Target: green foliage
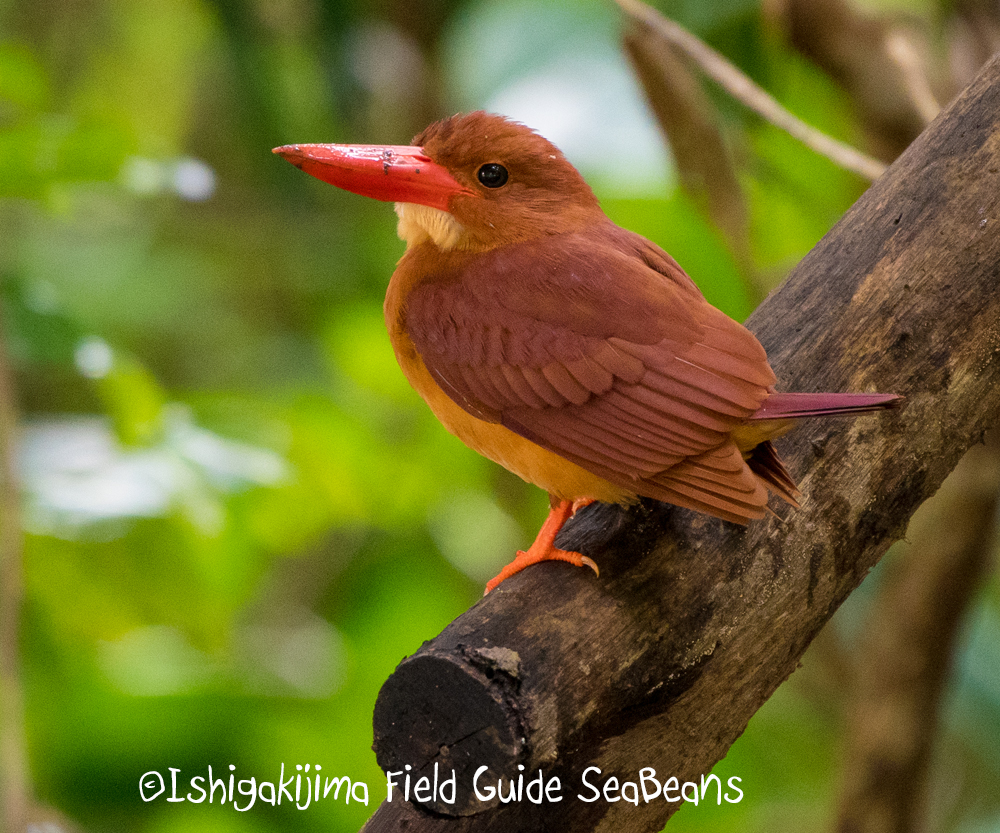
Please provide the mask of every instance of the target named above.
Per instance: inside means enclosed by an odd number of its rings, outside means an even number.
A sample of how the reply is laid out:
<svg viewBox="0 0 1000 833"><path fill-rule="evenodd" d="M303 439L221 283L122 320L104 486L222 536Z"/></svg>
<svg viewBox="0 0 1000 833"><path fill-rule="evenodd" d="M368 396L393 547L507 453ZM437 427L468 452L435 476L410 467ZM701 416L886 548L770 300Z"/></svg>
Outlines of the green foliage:
<svg viewBox="0 0 1000 833"><path fill-rule="evenodd" d="M646 200L607 198L601 201L605 211L613 221L654 241L670 252L696 283L709 301L737 320L743 320L750 314L754 305L748 294L737 265L719 233L707 222L684 193L677 190L668 199Z"/></svg>
<svg viewBox="0 0 1000 833"><path fill-rule="evenodd" d="M755 174L747 180L751 215L752 239L759 266L766 268L782 265L788 268L816 243L862 193L864 183L826 159L820 157L787 134L768 124L757 123L750 126L748 138L753 150ZM829 79L801 58L783 51L767 55L766 69L770 92L786 107L808 123L839 140L857 144L859 137L850 127L854 123L848 101Z"/></svg>

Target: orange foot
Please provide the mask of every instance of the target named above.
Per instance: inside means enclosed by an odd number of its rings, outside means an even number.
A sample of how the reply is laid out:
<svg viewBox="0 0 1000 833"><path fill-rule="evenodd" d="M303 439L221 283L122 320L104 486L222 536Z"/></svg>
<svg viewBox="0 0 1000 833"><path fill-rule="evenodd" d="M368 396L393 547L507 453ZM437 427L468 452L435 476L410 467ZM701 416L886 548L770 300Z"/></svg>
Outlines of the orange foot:
<svg viewBox="0 0 1000 833"><path fill-rule="evenodd" d="M549 560L565 561L576 566L587 566L599 576L599 569L593 560L579 553L555 548L554 541L565 522L579 509L595 501L590 498L583 498L575 501L563 500L552 507L535 540L528 551L518 551L514 560L510 563L494 578L487 583L484 596L497 587L503 581L527 567L538 562Z"/></svg>

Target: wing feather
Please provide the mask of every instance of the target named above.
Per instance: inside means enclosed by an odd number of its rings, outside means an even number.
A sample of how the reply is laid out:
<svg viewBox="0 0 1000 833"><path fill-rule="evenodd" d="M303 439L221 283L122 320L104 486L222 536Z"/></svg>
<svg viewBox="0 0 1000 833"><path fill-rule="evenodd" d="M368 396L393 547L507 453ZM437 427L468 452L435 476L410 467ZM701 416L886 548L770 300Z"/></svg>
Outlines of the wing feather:
<svg viewBox="0 0 1000 833"><path fill-rule="evenodd" d="M511 364L503 364L498 368L514 395L507 404L521 403L535 409L542 409L547 405L546 401L536 393L519 367Z"/></svg>
<svg viewBox="0 0 1000 833"><path fill-rule="evenodd" d="M685 455L700 453L715 442L722 442L724 435L720 432L712 431L678 418L667 421L663 420L662 411L643 402L642 388L634 387L618 391L613 389L604 399L614 410L610 418L616 418L623 413L630 419L643 420L644 425L652 424L660 434L681 451L686 451Z"/></svg>
<svg viewBox="0 0 1000 833"><path fill-rule="evenodd" d="M465 364L455 364L453 372L460 381L456 386L467 393L466 400L470 398L483 405L489 410L499 412L505 405L505 398L500 395L498 391L486 382L487 376L483 374L478 374L473 367Z"/></svg>
<svg viewBox="0 0 1000 833"><path fill-rule="evenodd" d="M518 368L526 381L535 393L540 398L548 405L554 408L560 408L568 404L568 400L551 384L539 368L528 366L522 366Z"/></svg>
<svg viewBox="0 0 1000 833"><path fill-rule="evenodd" d="M580 383L569 370L565 364L558 362L552 362L541 368L542 374L555 389L569 402L575 405L584 405L591 397L593 392Z"/></svg>
<svg viewBox="0 0 1000 833"><path fill-rule="evenodd" d="M679 458L703 452L703 443L702 439L693 439L676 430L676 426L670 426L644 418L643 408L636 403L631 403L626 409L618 403L616 391L595 402L591 407L579 409L579 419L607 430L608 423L620 423L624 431L628 431L630 436L641 438L653 448L670 448Z"/></svg>
<svg viewBox="0 0 1000 833"><path fill-rule="evenodd" d="M765 351L753 335L744 329L738 334L730 332L728 326L725 329L707 324L706 329L706 340L693 346L687 358L693 363L711 368L716 372L731 376L753 384L768 386L775 384L776 378L768 363Z"/></svg>
<svg viewBox="0 0 1000 833"><path fill-rule="evenodd" d="M524 401L524 389L531 390L523 381L523 377L516 373L515 369L506 365L496 366L478 370L484 375L488 376L491 384L504 403L508 403L512 401ZM524 386L520 389L516 389L508 377L508 373L515 374ZM544 407L544 403L539 399L536 407Z"/></svg>
<svg viewBox="0 0 1000 833"><path fill-rule="evenodd" d="M579 359L568 360L564 364L565 368L580 385L592 394L603 394L610 390L615 380L614 375L590 356L586 355Z"/></svg>
<svg viewBox="0 0 1000 833"><path fill-rule="evenodd" d="M713 410L709 407L691 402L685 395L691 389L684 386L676 386L673 391L667 392L643 385L636 385L624 390L626 396L647 406L650 410L669 416L669 424L675 423L694 429L703 440L718 440L732 428L735 422L731 417ZM709 442L705 442L703 449L710 447Z"/></svg>
<svg viewBox="0 0 1000 833"><path fill-rule="evenodd" d="M448 396L473 416L495 420L521 436L629 490L733 520L763 516L767 493L760 478L749 468L729 435L761 406L775 380L762 347L747 330L708 304L672 259L653 245L610 224L592 233L559 235L536 244L521 244L486 253L410 290L406 303L404 327L428 369Z"/></svg>
<svg viewBox="0 0 1000 833"><path fill-rule="evenodd" d="M734 378L720 375L682 359L677 359L666 372L648 373L643 382L645 387L670 397L681 399L699 407L724 415L741 419L748 417L755 409L755 404L759 402L759 386L752 386Z"/></svg>

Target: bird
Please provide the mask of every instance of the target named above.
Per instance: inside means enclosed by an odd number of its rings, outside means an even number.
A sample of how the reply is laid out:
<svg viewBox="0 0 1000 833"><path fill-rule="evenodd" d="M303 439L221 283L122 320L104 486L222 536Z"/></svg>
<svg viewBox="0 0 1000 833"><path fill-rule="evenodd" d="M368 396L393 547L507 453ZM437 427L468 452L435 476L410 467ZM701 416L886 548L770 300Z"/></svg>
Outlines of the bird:
<svg viewBox="0 0 1000 833"><path fill-rule="evenodd" d="M403 373L443 425L469 447L549 493L550 511L534 542L486 585L486 594L528 565L554 559L600 571L591 557L555 547L557 533L576 511L594 501L627 505L646 497L742 525L768 515L769 491L797 509L801 495L771 442L804 417L856 414L897 406L903 398L893 393L781 393L763 346L748 329L709 303L681 266L658 245L611 222L581 174L552 143L520 122L480 110L445 118L427 127L408 145L291 144L272 151L312 176L353 193L394 203L405 250L388 284L383 311L390 341Z"/></svg>

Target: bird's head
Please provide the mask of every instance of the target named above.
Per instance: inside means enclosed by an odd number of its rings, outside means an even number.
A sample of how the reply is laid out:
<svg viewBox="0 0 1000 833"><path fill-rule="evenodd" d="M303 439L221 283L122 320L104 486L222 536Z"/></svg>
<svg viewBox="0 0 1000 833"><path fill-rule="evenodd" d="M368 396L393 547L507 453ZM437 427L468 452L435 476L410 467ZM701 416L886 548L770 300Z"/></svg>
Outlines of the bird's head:
<svg viewBox="0 0 1000 833"><path fill-rule="evenodd" d="M430 241L443 250L458 249L481 251L545 235L581 229L603 217L595 196L580 174L550 142L523 125L500 116L479 112L455 116L434 123L415 137L413 146L376 146L321 144L288 145L274 151L311 175L354 193L396 203L400 236L411 246Z"/></svg>

